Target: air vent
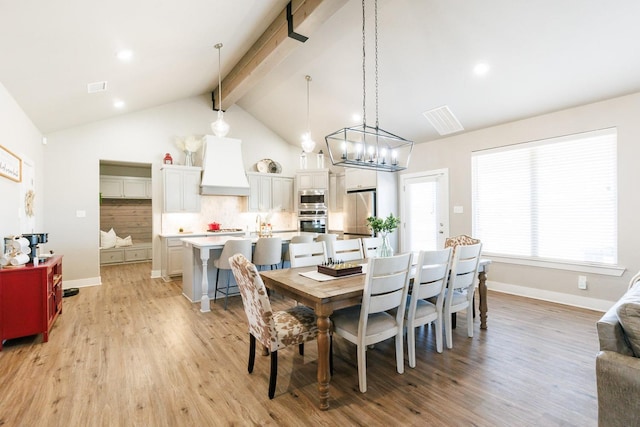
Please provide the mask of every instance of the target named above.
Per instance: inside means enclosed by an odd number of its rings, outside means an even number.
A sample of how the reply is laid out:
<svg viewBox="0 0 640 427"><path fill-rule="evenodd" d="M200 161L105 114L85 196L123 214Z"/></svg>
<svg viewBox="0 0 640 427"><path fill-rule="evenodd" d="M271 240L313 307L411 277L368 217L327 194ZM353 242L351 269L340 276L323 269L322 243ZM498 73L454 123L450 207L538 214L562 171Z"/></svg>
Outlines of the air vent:
<svg viewBox="0 0 640 427"><path fill-rule="evenodd" d="M99 82L89 83L87 86L87 90L89 94L94 93L103 92L107 90L107 81L101 81Z"/></svg>
<svg viewBox="0 0 640 427"><path fill-rule="evenodd" d="M423 114L436 129L440 135L446 135L465 130L461 124L451 111L448 106L443 106L424 112Z"/></svg>

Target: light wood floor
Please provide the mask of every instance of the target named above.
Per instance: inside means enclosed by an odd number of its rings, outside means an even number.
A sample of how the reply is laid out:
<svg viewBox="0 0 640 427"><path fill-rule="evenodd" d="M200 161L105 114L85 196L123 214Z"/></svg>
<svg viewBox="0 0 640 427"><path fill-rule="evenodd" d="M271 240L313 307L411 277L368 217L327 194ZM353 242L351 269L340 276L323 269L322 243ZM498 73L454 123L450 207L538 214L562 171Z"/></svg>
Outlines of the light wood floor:
<svg viewBox="0 0 640 427"><path fill-rule="evenodd" d="M477 319L474 338L466 338L463 313L454 334L454 349L436 353L433 328L422 329L418 337L417 368L412 370L405 361L405 374L396 374L392 339L368 351L368 392L362 395L358 389L355 346L335 337L335 372L331 384L330 410L317 410L316 367L316 345L308 344L303 358L294 347L279 353L279 372L275 399L267 399L269 357L257 356L253 375L247 374L248 334L240 297L230 298L228 312L219 303L213 304L211 313L201 313L181 295L181 281L166 283L159 279L149 279L150 264L102 267L103 286L80 289L79 295L64 299L63 312L54 325L48 344L40 336L7 341L0 355L0 426L185 426L208 425L370 425L543 426L594 426L598 423L594 365L597 343L595 324L601 313L489 292L489 330L480 330ZM293 303L275 296L274 309Z"/></svg>

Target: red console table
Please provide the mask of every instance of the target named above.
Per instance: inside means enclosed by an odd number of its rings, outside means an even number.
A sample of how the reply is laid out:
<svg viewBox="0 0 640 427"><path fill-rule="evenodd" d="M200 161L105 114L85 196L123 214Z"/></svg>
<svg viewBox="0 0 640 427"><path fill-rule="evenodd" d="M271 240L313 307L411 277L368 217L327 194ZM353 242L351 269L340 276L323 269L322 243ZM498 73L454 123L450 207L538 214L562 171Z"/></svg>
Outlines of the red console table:
<svg viewBox="0 0 640 427"><path fill-rule="evenodd" d="M43 333L43 343L48 341L49 332L58 315L62 313L62 256L56 255L34 267L31 263L21 268L8 268L0 269L0 351L4 340Z"/></svg>

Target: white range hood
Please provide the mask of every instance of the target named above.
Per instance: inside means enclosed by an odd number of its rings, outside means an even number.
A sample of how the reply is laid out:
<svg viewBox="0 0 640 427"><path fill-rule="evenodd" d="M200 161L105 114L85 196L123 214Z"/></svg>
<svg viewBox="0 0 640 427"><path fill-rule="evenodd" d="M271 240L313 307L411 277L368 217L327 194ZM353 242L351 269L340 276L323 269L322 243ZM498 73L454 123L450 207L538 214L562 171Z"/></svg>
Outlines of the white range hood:
<svg viewBox="0 0 640 427"><path fill-rule="evenodd" d="M203 155L203 171L201 185L201 195L225 195L248 196L250 191L249 184L246 175L242 155L241 144L241 140L237 139L207 135L204 140Z"/></svg>

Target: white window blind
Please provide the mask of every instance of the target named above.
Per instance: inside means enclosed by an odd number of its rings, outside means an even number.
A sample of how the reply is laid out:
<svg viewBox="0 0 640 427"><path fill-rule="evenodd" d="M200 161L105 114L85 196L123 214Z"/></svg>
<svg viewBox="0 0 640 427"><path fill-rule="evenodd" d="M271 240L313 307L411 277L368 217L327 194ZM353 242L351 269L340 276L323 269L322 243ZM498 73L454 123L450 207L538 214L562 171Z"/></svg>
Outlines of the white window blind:
<svg viewBox="0 0 640 427"><path fill-rule="evenodd" d="M483 252L505 256L565 262L611 264L617 264L617 129L600 130L472 153L473 236L483 241Z"/></svg>

